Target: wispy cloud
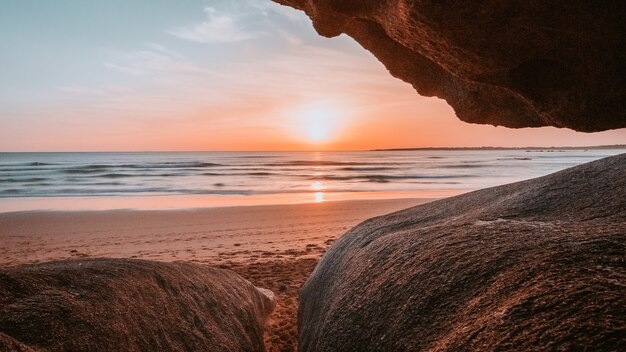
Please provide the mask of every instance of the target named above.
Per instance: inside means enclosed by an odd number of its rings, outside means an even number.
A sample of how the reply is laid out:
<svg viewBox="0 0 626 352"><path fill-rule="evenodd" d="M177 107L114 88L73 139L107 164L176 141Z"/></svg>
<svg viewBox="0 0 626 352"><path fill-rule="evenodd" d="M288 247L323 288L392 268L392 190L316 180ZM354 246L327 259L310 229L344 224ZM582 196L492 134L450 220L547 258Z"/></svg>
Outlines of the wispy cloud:
<svg viewBox="0 0 626 352"><path fill-rule="evenodd" d="M292 8L288 6L280 5L270 1L264 0L251 0L247 5L253 12L260 13L266 16L272 13L276 14L282 17L287 19L292 22L301 22L304 16L301 11L297 11Z"/></svg>
<svg viewBox="0 0 626 352"><path fill-rule="evenodd" d="M206 7L204 11L207 17L204 22L169 30L168 33L177 37L195 42L204 43L221 43L238 42L257 38L264 33L251 31L246 29L244 24L239 21L234 15L219 11L215 8L211 7Z"/></svg>
<svg viewBox="0 0 626 352"><path fill-rule="evenodd" d="M184 56L162 45L151 43L145 49L128 52L111 52L108 54L109 58L105 65L107 68L135 76L164 74L168 75L173 74L193 74L202 73L206 71L186 60Z"/></svg>

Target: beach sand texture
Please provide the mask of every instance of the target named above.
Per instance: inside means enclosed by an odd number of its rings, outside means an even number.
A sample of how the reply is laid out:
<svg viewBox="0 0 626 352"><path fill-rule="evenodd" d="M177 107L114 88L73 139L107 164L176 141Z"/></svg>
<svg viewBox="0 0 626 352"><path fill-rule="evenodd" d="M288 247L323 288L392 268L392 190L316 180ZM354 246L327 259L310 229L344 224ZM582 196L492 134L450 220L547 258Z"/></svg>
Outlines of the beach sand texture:
<svg viewBox="0 0 626 352"><path fill-rule="evenodd" d="M366 219L428 202L433 199L397 199L393 200L348 201L305 204L152 211L136 211L126 210L87 212L20 212L0 214L0 266L9 266L72 258L135 258L171 262L180 261L206 264L233 270L257 286L272 290L277 295L277 305L268 322L265 338L268 351L295 351L297 334L296 316L299 290L315 267L320 257L332 243L346 231Z"/></svg>

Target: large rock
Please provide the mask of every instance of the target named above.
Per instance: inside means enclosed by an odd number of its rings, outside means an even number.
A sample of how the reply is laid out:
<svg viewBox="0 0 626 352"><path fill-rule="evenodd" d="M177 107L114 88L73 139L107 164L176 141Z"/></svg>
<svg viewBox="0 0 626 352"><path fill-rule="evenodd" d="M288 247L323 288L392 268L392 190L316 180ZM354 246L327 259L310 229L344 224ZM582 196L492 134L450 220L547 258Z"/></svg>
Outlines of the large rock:
<svg viewBox="0 0 626 352"><path fill-rule="evenodd" d="M190 264L153 262L136 260L99 259L95 260L62 261L0 269L0 350L45 351L264 351L263 330L265 320L273 308L273 296L270 292L257 288L231 271Z"/></svg>
<svg viewBox="0 0 626 352"><path fill-rule="evenodd" d="M545 126L565 127L581 131L596 131L626 127L626 42L624 25L626 2L613 0L603 1L507 1L495 0L475 1L377 0L273 0L305 11L320 34L330 37L346 33L375 55L394 76L412 84L420 95L442 97L452 106L461 120L472 123L500 125L515 128Z"/></svg>
<svg viewBox="0 0 626 352"><path fill-rule="evenodd" d="M572 350L617 351L626 347L626 153L531 180L473 192L423 205L366 221L351 230L331 247L301 291L299 315L299 345L301 351L517 351Z"/></svg>

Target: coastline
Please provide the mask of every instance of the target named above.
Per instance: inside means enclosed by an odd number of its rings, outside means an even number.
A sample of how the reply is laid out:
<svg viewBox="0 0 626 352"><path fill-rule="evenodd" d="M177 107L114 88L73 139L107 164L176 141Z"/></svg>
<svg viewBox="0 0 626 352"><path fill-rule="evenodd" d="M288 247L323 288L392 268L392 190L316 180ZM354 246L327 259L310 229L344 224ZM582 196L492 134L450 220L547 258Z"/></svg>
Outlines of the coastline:
<svg viewBox="0 0 626 352"><path fill-rule="evenodd" d="M125 196L43 197L0 197L0 214L30 212L84 212L107 211L177 211L200 210L212 208L261 206L290 205L300 205L352 201L374 201L400 199L440 199L476 190L473 188L460 188L447 190L388 191L370 192L339 192L315 191L299 193L286 193L251 195L182 194L174 195Z"/></svg>
<svg viewBox="0 0 626 352"><path fill-rule="evenodd" d="M52 211L33 211L0 213L0 266L15 265L81 257L98 257L131 258L166 261L176 261L180 260L217 265L230 261L263 261L305 256L316 257L326 241L337 238L350 228L366 219L431 201L437 198L407 198L405 199L357 200L285 205L265 205L163 210Z"/></svg>

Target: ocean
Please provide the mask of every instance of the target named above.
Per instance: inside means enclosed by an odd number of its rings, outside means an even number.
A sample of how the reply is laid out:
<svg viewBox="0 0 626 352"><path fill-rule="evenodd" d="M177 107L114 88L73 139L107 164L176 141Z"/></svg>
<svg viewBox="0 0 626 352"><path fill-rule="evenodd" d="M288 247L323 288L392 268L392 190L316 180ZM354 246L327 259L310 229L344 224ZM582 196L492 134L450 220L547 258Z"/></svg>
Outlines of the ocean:
<svg viewBox="0 0 626 352"><path fill-rule="evenodd" d="M162 152L128 153L0 153L0 211L39 210L45 209L62 210L137 208L156 209L232 205L244 205L319 202L331 200L386 198L437 198L541 176L566 168L626 151L625 149L565 149L527 150L519 149L467 150L360 151L356 152Z"/></svg>

